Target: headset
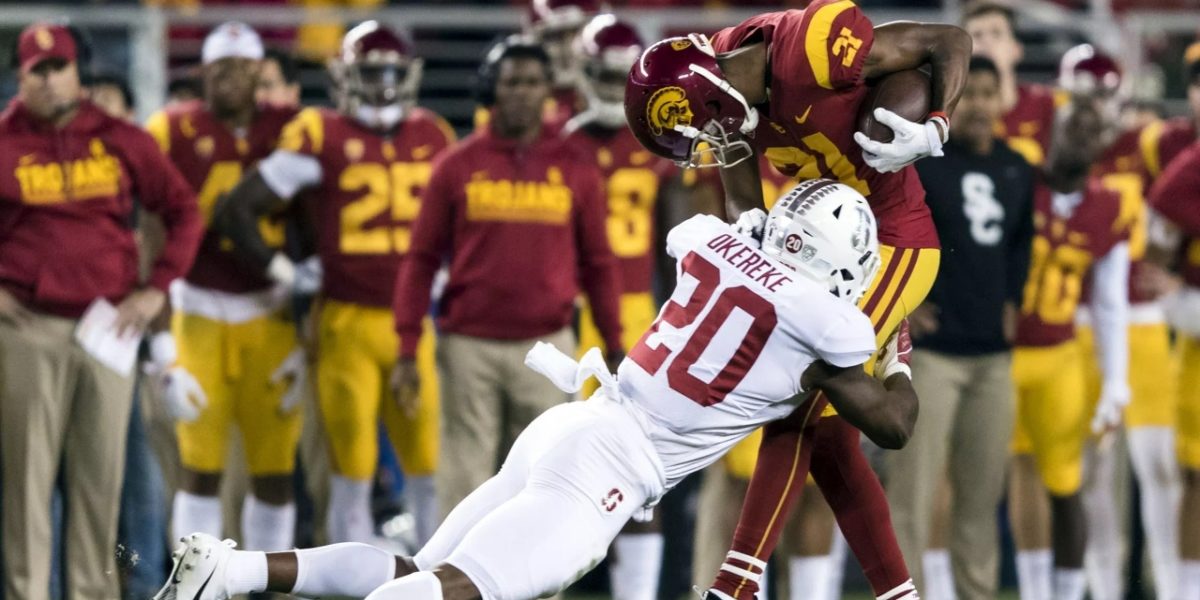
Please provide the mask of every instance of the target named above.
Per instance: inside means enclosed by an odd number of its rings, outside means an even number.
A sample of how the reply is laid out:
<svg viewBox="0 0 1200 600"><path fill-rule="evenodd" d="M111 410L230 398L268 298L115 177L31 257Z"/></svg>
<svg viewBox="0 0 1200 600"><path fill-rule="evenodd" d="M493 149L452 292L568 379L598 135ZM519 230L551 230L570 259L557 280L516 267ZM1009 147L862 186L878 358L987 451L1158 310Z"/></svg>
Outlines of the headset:
<svg viewBox="0 0 1200 600"><path fill-rule="evenodd" d="M486 54L477 72L474 86L475 98L480 105L491 108L495 103L495 89L499 73L500 64L507 58L532 58L542 63L549 81L553 81L551 59L541 44L529 37L521 34L512 34L493 44Z"/></svg>

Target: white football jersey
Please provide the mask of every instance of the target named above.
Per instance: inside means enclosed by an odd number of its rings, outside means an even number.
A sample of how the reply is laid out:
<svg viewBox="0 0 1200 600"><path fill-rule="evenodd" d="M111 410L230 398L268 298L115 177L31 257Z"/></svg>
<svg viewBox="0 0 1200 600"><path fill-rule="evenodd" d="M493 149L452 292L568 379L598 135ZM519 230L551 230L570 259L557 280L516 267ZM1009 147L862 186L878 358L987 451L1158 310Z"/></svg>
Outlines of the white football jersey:
<svg viewBox="0 0 1200 600"><path fill-rule="evenodd" d="M668 490L688 474L706 467L759 427L789 415L809 396L801 390L800 376L818 358L838 367L851 367L866 362L875 350L875 335L869 319L857 308L761 252L753 240L739 235L731 226L712 216L696 216L672 229L667 236L667 250L677 261L678 286L654 323L633 348L617 370L621 394L647 415L649 436L663 463Z"/></svg>

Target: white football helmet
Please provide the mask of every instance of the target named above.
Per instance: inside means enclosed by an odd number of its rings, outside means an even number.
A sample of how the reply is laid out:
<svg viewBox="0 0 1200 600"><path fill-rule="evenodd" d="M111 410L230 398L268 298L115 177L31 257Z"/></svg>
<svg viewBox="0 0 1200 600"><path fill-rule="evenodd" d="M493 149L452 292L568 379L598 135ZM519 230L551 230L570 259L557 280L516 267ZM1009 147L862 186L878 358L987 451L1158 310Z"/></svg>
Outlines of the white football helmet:
<svg viewBox="0 0 1200 600"><path fill-rule="evenodd" d="M828 288L836 297L858 304L881 264L878 245L876 220L865 198L851 187L828 179L815 179L801 182L779 199L768 215L762 243L763 251L799 273Z"/></svg>

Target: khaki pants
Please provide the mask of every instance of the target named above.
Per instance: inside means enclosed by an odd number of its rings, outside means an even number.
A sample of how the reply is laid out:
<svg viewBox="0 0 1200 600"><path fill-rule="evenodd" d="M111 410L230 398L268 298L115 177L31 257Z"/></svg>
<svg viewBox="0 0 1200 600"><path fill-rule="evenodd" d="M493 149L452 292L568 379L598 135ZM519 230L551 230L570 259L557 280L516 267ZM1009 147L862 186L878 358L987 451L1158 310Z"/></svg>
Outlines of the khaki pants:
<svg viewBox="0 0 1200 600"><path fill-rule="evenodd" d="M903 450L886 453L887 494L898 541L918 589L922 588L921 556L928 545L935 495L943 476L948 475L952 499L949 528L949 545L957 595L962 600L992 599L996 595L999 545L996 516L1004 491L1005 472L1015 416L1011 372L1011 356L1007 353L960 357L916 349L912 357L913 382L922 408L912 437Z"/></svg>
<svg viewBox="0 0 1200 600"><path fill-rule="evenodd" d="M52 492L60 463L63 469L65 510L64 534L65 596L72 599L119 598L115 557L119 502L125 459L125 445L133 392L133 378L120 375L92 359L72 340L76 321L41 315L19 329L0 322L0 458L3 470L3 529L5 590L8 600L48 599L52 540L50 507Z"/></svg>
<svg viewBox="0 0 1200 600"><path fill-rule="evenodd" d="M548 342L570 356L575 353L575 341L571 330L565 329L541 338L516 341L486 339L450 334L438 338L437 357L442 403L440 467L434 475L443 518L463 499L496 472L513 441L532 420L550 407L569 400L569 396L557 388L546 378L524 365L524 357L536 341Z"/></svg>

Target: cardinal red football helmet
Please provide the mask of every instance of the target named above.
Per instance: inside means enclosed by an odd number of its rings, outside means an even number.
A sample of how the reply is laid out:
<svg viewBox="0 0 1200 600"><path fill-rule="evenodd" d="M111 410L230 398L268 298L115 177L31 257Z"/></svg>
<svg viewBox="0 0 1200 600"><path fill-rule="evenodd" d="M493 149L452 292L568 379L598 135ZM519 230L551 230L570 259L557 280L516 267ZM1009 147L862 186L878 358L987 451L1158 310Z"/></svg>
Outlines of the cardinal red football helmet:
<svg viewBox="0 0 1200 600"><path fill-rule="evenodd" d="M423 62L413 54L411 44L406 38L375 20L371 20L354 27L345 34L339 55L331 62L330 69L334 81L339 108L347 114L373 127L389 128L402 119L405 111L414 104L419 86Z"/></svg>
<svg viewBox="0 0 1200 600"><path fill-rule="evenodd" d="M684 167L731 166L753 156L753 150L744 138L752 135L758 123L758 112L748 105L744 97L724 79L717 62L715 52L704 35L692 34L686 37L669 38L655 43L643 53L629 74L625 95L625 112L631 130L646 149Z"/></svg>
<svg viewBox="0 0 1200 600"><path fill-rule="evenodd" d="M1121 69L1115 59L1089 44L1080 44L1068 50L1061 59L1059 73L1059 86L1066 91L1077 94L1112 96L1120 88L1122 77Z"/></svg>
<svg viewBox="0 0 1200 600"><path fill-rule="evenodd" d="M634 28L610 14L603 14L595 17L585 26L576 42L576 54L582 58L584 75L580 88L587 102L587 109L582 115L587 119L611 128L625 127L625 116L623 102L625 85L630 71L644 48L644 43Z"/></svg>

